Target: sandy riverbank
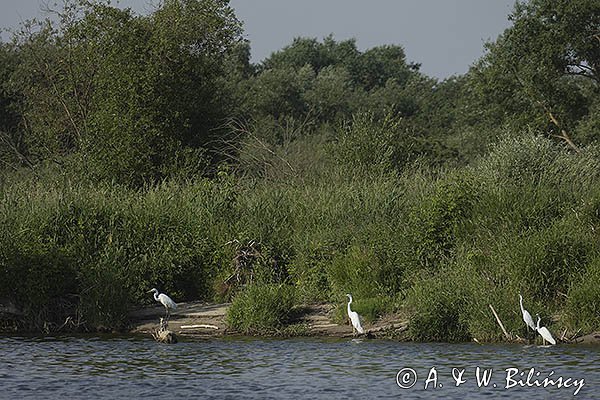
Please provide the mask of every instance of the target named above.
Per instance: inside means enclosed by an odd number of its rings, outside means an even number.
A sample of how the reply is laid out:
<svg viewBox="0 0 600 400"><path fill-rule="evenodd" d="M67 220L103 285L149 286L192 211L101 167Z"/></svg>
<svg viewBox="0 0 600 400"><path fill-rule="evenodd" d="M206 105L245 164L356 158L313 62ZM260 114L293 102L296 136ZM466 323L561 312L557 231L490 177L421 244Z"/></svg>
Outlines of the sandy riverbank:
<svg viewBox="0 0 600 400"><path fill-rule="evenodd" d="M177 335L184 337L217 337L227 335L242 335L228 328L225 319L229 303L218 304L201 302L178 303L178 309L171 313L168 328ZM311 336L334 337L352 337L352 329L350 325L337 323L332 319L334 305L325 303L320 304L305 305L292 324L301 328L294 331L281 331L282 336ZM380 338L391 338L402 341L408 340L406 333L408 321L395 314L391 314L383 317L371 324L363 324L369 337ZM133 310L129 316L129 332L137 334L151 334L158 328L160 319L164 314L164 309L160 304ZM0 332L17 334L30 331L23 331L22 314L13 306L0 304ZM600 345L600 332L595 332L573 338L568 344ZM50 329L47 333L67 332L71 331L68 326L63 329Z"/></svg>
<svg viewBox="0 0 600 400"><path fill-rule="evenodd" d="M212 304L200 302L189 302L187 303L179 303L177 310L171 313L169 324L169 329L181 336L219 336L229 334L237 334L227 329L225 317L229 304ZM303 332L309 336L345 337L352 336L352 327L347 324L340 325L332 320L331 316L333 308L332 304L313 304L304 306L299 316L293 323L303 327ZM164 308L158 305L151 307L145 308L134 311L130 315L132 333L142 333L149 334L158 327L160 317L164 316ZM401 338L407 327L407 321L402 321L397 315L388 315L372 324L366 325L365 328L368 334L375 337L394 337Z"/></svg>

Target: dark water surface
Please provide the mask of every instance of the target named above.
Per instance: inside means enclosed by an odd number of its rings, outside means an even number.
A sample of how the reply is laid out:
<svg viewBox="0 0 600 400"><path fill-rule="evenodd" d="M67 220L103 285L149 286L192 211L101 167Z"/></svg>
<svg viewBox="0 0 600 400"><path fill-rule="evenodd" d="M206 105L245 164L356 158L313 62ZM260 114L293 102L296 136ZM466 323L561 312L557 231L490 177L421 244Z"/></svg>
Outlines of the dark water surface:
<svg viewBox="0 0 600 400"><path fill-rule="evenodd" d="M337 399L357 398L368 399L392 398L405 399L468 399L491 398L529 399L600 399L600 347L592 347L563 345L552 347L512 345L444 344L421 344L374 340L328 339L257 339L235 338L185 341L172 345L159 344L145 337L98 337L87 336L50 338L0 337L0 398L21 399L82 398L133 399L155 396L163 398L268 399L272 398ZM527 385L527 374L534 368L529 384L541 383L549 376L556 381L560 377L572 387L555 387L519 386L518 380ZM493 370L488 385L477 386L476 367ZM409 389L401 389L397 382L409 387L414 376L409 368L417 374L417 383ZM573 379L585 382L578 394L574 396L577 387ZM456 387L452 369L457 380L463 368L462 384ZM423 388L429 375L428 389ZM507 373L513 374L507 382Z"/></svg>

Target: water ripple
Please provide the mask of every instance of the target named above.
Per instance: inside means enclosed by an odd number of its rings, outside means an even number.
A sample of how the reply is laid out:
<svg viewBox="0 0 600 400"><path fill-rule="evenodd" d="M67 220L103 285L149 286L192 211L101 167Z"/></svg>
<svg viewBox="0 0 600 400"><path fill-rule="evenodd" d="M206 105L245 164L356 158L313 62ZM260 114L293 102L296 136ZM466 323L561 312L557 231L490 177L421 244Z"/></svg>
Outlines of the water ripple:
<svg viewBox="0 0 600 400"><path fill-rule="evenodd" d="M274 398L340 399L353 398L401 398L415 399L434 398L455 399L492 397L518 399L572 397L573 389L560 388L519 387L504 389L506 368L515 368L526 372L535 367L541 381L551 371L557 376L585 379L585 385L578 397L590 398L600 385L600 348L579 346L542 347L538 346L457 344L422 344L367 340L362 341L319 339L292 339L284 340L235 338L179 342L175 345L162 345L143 337L0 337L0 398L48 398L67 397L71 399L94 398L138 398L157 395L173 398L265 399ZM418 375L418 383L411 389L400 389L395 381L397 372L404 367L413 368ZM475 369L492 369L496 386L478 387L475 381ZM456 388L451 374L452 368L464 368L467 382ZM444 387L423 389L432 367L436 368L439 383Z"/></svg>

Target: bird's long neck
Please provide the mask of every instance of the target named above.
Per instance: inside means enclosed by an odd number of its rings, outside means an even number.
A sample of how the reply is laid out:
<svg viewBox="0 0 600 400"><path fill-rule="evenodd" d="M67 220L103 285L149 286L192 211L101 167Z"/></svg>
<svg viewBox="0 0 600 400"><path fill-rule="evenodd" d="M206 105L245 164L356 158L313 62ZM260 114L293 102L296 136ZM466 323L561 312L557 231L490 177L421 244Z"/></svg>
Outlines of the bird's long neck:
<svg viewBox="0 0 600 400"><path fill-rule="evenodd" d="M540 324L541 318L542 317L538 316L536 328L538 331L540 328Z"/></svg>
<svg viewBox="0 0 600 400"><path fill-rule="evenodd" d="M159 294L157 290L155 293L154 291L154 299L157 301L159 301Z"/></svg>
<svg viewBox="0 0 600 400"><path fill-rule="evenodd" d="M348 314L350 314L351 310L350 304L352 303L352 297L349 297L349 301L347 305Z"/></svg>
<svg viewBox="0 0 600 400"><path fill-rule="evenodd" d="M520 297L520 307L522 311L523 312L524 312L523 301L523 299L521 295Z"/></svg>

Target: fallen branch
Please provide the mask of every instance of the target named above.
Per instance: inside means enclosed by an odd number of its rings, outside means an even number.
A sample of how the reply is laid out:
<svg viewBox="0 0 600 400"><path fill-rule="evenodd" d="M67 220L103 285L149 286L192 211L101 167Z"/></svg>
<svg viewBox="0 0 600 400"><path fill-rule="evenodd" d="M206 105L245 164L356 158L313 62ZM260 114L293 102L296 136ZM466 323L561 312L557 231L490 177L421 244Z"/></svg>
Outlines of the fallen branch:
<svg viewBox="0 0 600 400"><path fill-rule="evenodd" d="M512 338L506 330L503 324L492 305L490 303L489 306L492 312L495 317L497 322L502 330L507 340L512 341Z"/></svg>
<svg viewBox="0 0 600 400"><path fill-rule="evenodd" d="M567 329L565 328L561 336L560 340L561 342L565 342Z"/></svg>
<svg viewBox="0 0 600 400"><path fill-rule="evenodd" d="M323 329L335 327L339 326L339 325L334 323L331 323L327 324L313 324L309 326L311 330L312 329Z"/></svg>
<svg viewBox="0 0 600 400"><path fill-rule="evenodd" d="M571 341L572 341L576 339L581 331L581 328L579 328L575 334L571 336L572 337L568 340Z"/></svg>
<svg viewBox="0 0 600 400"><path fill-rule="evenodd" d="M197 324L193 325L183 325L179 328L184 329L213 329L217 330L220 328L219 327L215 325L203 324Z"/></svg>
<svg viewBox="0 0 600 400"><path fill-rule="evenodd" d="M517 335L515 335L515 339L512 341L515 341L519 343L528 343L528 340Z"/></svg>

